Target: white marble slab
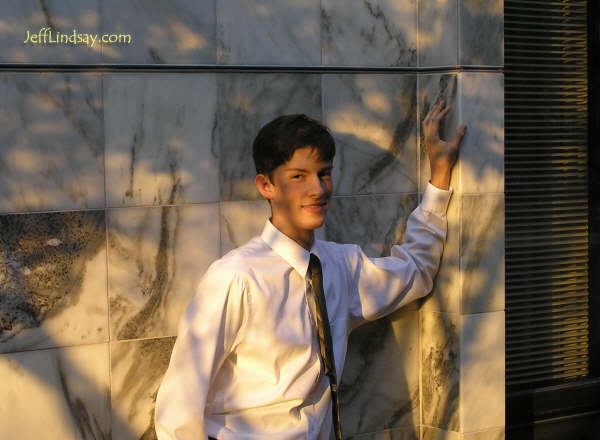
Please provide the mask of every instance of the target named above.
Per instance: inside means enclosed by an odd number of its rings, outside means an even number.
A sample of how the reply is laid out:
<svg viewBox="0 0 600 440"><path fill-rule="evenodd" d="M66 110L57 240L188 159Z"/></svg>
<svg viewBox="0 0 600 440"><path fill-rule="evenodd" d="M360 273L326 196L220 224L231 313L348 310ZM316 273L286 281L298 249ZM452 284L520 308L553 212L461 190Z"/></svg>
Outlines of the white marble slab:
<svg viewBox="0 0 600 440"><path fill-rule="evenodd" d="M108 343L67 348L32 351L0 355L0 375L4 383L0 389L0 439L55 439L68 440L91 439L110 439L109 376L109 364Z"/></svg>
<svg viewBox="0 0 600 440"><path fill-rule="evenodd" d="M460 313L461 286L460 257L460 230L461 224L460 209L461 205L459 196L455 194L452 197L448 206L447 215L447 234L441 261L438 271L434 280L432 291L421 301L423 309L449 312Z"/></svg>
<svg viewBox="0 0 600 440"><path fill-rule="evenodd" d="M216 59L215 0L172 0L168 2L157 0L104 0L102 4L102 33L131 35L130 43L102 43L102 58L105 63L131 64L214 64Z"/></svg>
<svg viewBox="0 0 600 440"><path fill-rule="evenodd" d="M496 73L482 73L462 72L459 79L460 89L461 123L467 124L467 131L461 145L458 164L460 168L460 184L457 190L461 193L504 193L504 79L502 74Z"/></svg>
<svg viewBox="0 0 600 440"><path fill-rule="evenodd" d="M321 121L321 88L320 75L308 74L263 74L245 73L235 74L223 73L218 76L218 108L215 150L220 151L220 170L221 200L249 200L262 199L254 183L256 172L252 156L252 144L260 129L267 123L280 115L302 113Z"/></svg>
<svg viewBox="0 0 600 440"><path fill-rule="evenodd" d="M101 62L101 45L97 39L93 41L94 36L100 33L100 0L42 0L0 1L0 63L67 64L96 64ZM76 43L61 43L61 38L69 38ZM75 29L76 35L92 33L92 37L72 36Z"/></svg>
<svg viewBox="0 0 600 440"><path fill-rule="evenodd" d="M14 212L95 208L104 207L104 145L101 76L97 74L75 73L5 73L0 74L0 91L3 101L0 119L0 212Z"/></svg>
<svg viewBox="0 0 600 440"><path fill-rule="evenodd" d="M417 205L417 199L416 194L390 194L388 195L353 196L335 196L331 199L330 207L324 227L324 239L340 243L351 243L358 244L369 257L389 256L392 244L401 244L408 217Z"/></svg>
<svg viewBox="0 0 600 440"><path fill-rule="evenodd" d="M443 140L450 141L454 139L459 125L460 112L458 94L458 78L456 74L419 74L418 81L419 131L419 193L424 191L431 176L430 164L428 154L424 142L424 135L422 125L424 119L433 106L438 103L443 99L450 110L441 121L440 126L440 136ZM450 185L455 189L459 188L460 176L460 167L455 165L452 171Z"/></svg>
<svg viewBox="0 0 600 440"><path fill-rule="evenodd" d="M253 0L252 2L231 0L217 0L217 63L223 64L266 65L285 65L306 66L319 65L321 61L319 18L319 0L296 0L292 2L284 0Z"/></svg>
<svg viewBox="0 0 600 440"><path fill-rule="evenodd" d="M133 74L107 75L104 83L106 146L106 195L108 206L155 205L196 202L217 201L219 197L218 178L218 151L214 149L213 135L217 95L215 74L134 73Z"/></svg>
<svg viewBox="0 0 600 440"><path fill-rule="evenodd" d="M159 338L111 343L111 390L112 438L121 440L156 439L154 420L154 410L158 389L168 366L172 349L175 341L175 337Z"/></svg>
<svg viewBox="0 0 600 440"><path fill-rule="evenodd" d="M395 429L385 429L385 430L355 435L346 438L349 440L419 440L419 429L414 430L411 428L397 428Z"/></svg>
<svg viewBox="0 0 600 440"><path fill-rule="evenodd" d="M421 440L462 440L459 432L445 430L427 426L422 426Z"/></svg>
<svg viewBox="0 0 600 440"><path fill-rule="evenodd" d="M422 409L422 424L448 431L459 431L459 419L462 409L459 404L460 390L462 386L460 372L461 362L460 329L460 315L453 313L442 313L426 310L421 310L421 387ZM426 438L438 439L435 435Z"/></svg>
<svg viewBox="0 0 600 440"><path fill-rule="evenodd" d="M457 64L458 56L458 13L457 0L419 0L418 10L419 16L419 67L446 66L453 66Z"/></svg>
<svg viewBox="0 0 600 440"><path fill-rule="evenodd" d="M106 284L106 248L104 211L78 211L62 213L23 214L0 216L0 278L0 352L7 352L43 348L108 341L108 312Z"/></svg>
<svg viewBox="0 0 600 440"><path fill-rule="evenodd" d="M504 311L463 315L460 331L461 346L460 355L460 424L462 432L469 432L504 426L505 420L505 316Z"/></svg>
<svg viewBox="0 0 600 440"><path fill-rule="evenodd" d="M348 345L348 352L341 382L342 406L341 410L344 436L351 436L355 435L359 438L380 439L399 438L414 439L418 438L419 422L419 354L418 310L401 310L387 317L360 327L351 334ZM392 428L403 428L392 437L390 433L380 432ZM378 432L375 437L365 437L357 435Z"/></svg>
<svg viewBox="0 0 600 440"><path fill-rule="evenodd" d="M486 430L468 433L463 433L463 440L505 440L505 428L496 428L494 429Z"/></svg>
<svg viewBox="0 0 600 440"><path fill-rule="evenodd" d="M417 0L373 0L358 2L350 2L343 0L322 0L321 9L322 59L324 65L363 66L417 66Z"/></svg>
<svg viewBox="0 0 600 440"><path fill-rule="evenodd" d="M332 74L323 76L323 101L325 122L331 130L336 141L336 155L334 159L334 194L342 195L382 193L417 192L417 129L416 76L411 74Z"/></svg>
<svg viewBox="0 0 600 440"><path fill-rule="evenodd" d="M243 201L221 202L220 207L221 252L221 256L233 249L243 245L253 237L261 235L266 221L271 215L271 210L268 201L264 200L255 200L251 201Z"/></svg>
<svg viewBox="0 0 600 440"><path fill-rule="evenodd" d="M504 66L504 0L459 0L460 45L459 50L459 63L463 65L481 65Z"/></svg>
<svg viewBox="0 0 600 440"><path fill-rule="evenodd" d="M210 264L219 257L219 226L218 203L197 205L155 208L121 208L108 210L108 256L111 340L117 340L176 335L179 319L187 303L194 293L198 282Z"/></svg>
<svg viewBox="0 0 600 440"><path fill-rule="evenodd" d="M460 266L462 283L461 300L463 314L487 312L504 310L505 300L505 267L504 194L489 194L483 195L461 196L461 243Z"/></svg>

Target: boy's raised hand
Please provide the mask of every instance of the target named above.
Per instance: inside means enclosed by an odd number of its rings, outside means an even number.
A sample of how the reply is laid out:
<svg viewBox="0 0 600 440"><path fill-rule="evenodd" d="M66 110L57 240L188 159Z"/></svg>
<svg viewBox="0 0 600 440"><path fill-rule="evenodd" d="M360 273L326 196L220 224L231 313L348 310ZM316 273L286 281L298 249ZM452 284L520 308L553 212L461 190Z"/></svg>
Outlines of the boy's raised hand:
<svg viewBox="0 0 600 440"><path fill-rule="evenodd" d="M441 139L439 133L440 122L450 109L450 107L445 106L445 101L440 99L440 102L432 107L423 121L422 125L423 129L425 146L427 150L430 163L431 175L431 183L438 188L446 190L449 188L450 178L452 168L456 162L458 155L459 146L466 132L466 125L461 125L458 129L456 134L454 140L448 142Z"/></svg>

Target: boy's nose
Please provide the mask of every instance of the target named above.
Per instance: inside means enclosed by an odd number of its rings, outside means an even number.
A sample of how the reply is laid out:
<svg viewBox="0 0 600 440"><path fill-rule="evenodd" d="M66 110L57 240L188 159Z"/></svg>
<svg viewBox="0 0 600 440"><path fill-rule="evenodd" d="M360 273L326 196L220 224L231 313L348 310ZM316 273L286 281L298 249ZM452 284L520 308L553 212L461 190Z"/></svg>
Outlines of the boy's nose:
<svg viewBox="0 0 600 440"><path fill-rule="evenodd" d="M310 180L310 191L311 195L316 196L321 196L327 193L329 190L326 182L321 179L318 176Z"/></svg>

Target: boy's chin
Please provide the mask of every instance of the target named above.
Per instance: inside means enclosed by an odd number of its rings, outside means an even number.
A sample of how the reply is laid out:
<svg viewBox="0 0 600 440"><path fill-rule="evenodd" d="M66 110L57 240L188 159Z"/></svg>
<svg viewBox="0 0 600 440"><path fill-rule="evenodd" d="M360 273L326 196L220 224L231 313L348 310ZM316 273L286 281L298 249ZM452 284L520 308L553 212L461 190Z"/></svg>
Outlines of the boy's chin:
<svg viewBox="0 0 600 440"><path fill-rule="evenodd" d="M314 230L320 228L325 222L326 216L324 215L319 217L321 218L315 218L307 219L304 223L304 227L305 229Z"/></svg>

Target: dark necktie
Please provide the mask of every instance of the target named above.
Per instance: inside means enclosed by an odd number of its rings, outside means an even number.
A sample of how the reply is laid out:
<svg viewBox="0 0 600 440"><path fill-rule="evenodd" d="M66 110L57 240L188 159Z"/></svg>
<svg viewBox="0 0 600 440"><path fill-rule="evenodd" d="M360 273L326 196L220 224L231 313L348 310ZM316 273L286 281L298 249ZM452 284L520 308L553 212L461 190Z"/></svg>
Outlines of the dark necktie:
<svg viewBox="0 0 600 440"><path fill-rule="evenodd" d="M317 307L316 314L317 328L318 332L321 357L323 361L325 375L329 376L332 401L332 414L334 431L336 440L342 440L340 413L338 394L338 389L332 340L323 287L322 269L320 261L316 255L311 253L309 265L311 276L312 289Z"/></svg>

